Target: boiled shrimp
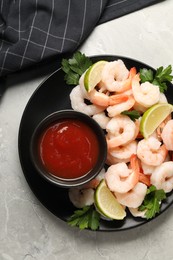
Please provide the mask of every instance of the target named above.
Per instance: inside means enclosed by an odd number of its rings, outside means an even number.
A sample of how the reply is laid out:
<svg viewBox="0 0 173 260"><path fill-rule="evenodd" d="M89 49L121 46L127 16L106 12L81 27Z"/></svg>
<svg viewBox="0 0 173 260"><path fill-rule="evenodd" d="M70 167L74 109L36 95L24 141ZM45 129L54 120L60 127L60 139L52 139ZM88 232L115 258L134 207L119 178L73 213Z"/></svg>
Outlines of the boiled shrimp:
<svg viewBox="0 0 173 260"><path fill-rule="evenodd" d="M106 164L110 166L111 165L122 162L128 163L129 161L129 159L119 159L113 156L112 156L108 151L107 156Z"/></svg>
<svg viewBox="0 0 173 260"><path fill-rule="evenodd" d="M101 180L105 178L105 173L106 171L104 167L100 172L100 173L94 178L100 182Z"/></svg>
<svg viewBox="0 0 173 260"><path fill-rule="evenodd" d="M112 149L119 146L124 145L132 141L136 138L136 125L128 116L124 115L118 115L110 120L106 127L107 135L107 141L108 149Z"/></svg>
<svg viewBox="0 0 173 260"><path fill-rule="evenodd" d="M105 108L96 105L90 104L89 105L85 103L85 100L87 96L82 91L80 86L79 85L75 87L74 87L71 92L70 95L71 105L74 110L87 114L89 116L91 116L98 113L102 112L104 109Z"/></svg>
<svg viewBox="0 0 173 260"><path fill-rule="evenodd" d="M146 212L146 210L142 211L138 210L138 208L132 208L130 207L128 208L131 214L135 217L137 217L146 218L145 214Z"/></svg>
<svg viewBox="0 0 173 260"><path fill-rule="evenodd" d="M147 175L151 175L154 170L156 167L157 166L148 165L142 162L141 161L141 166L144 174Z"/></svg>
<svg viewBox="0 0 173 260"><path fill-rule="evenodd" d="M158 189L162 189L167 193L171 191L172 191L173 187L173 162L171 161L167 161L169 162L164 162L164 163L157 167L156 167L151 176L151 184L152 184Z"/></svg>
<svg viewBox="0 0 173 260"><path fill-rule="evenodd" d="M93 119L100 125L102 129L106 129L106 127L108 123L110 120L111 119L107 116L106 115L104 111L103 112L93 115Z"/></svg>
<svg viewBox="0 0 173 260"><path fill-rule="evenodd" d="M136 142L135 140L125 145L119 146L114 148L107 152L116 160L118 161L116 162L130 162L130 157L131 159L132 154L136 154L137 148L137 140Z"/></svg>
<svg viewBox="0 0 173 260"><path fill-rule="evenodd" d="M117 94L109 95L109 93L100 92L96 89L93 89L88 93L89 99L93 104L104 107L112 106L118 104L119 104L128 100L128 96L123 94Z"/></svg>
<svg viewBox="0 0 173 260"><path fill-rule="evenodd" d="M134 106L135 102L135 100L132 95L128 95L130 96L127 96L127 99L123 101L123 99L121 103L118 103L107 107L107 110L109 117L113 117L117 115L122 114L120 113L126 110L129 110Z"/></svg>
<svg viewBox="0 0 173 260"><path fill-rule="evenodd" d="M137 119L136 119L134 123L135 123L136 128L135 131L135 135L134 139L139 139L143 138L143 137L140 132L140 125L141 117Z"/></svg>
<svg viewBox="0 0 173 260"><path fill-rule="evenodd" d="M132 82L132 87L134 99L136 100L136 102L143 106L147 108L150 107L155 104L159 102L160 96L160 91L158 86L156 85L154 85L149 82L145 82L141 84L140 83L140 77L138 73L137 75L133 77Z"/></svg>
<svg viewBox="0 0 173 260"><path fill-rule="evenodd" d="M139 169L137 164L136 163L136 159L135 161L133 155L131 158L131 168L129 169L126 163L118 163L110 166L105 174L105 179L108 187L112 192L125 193L132 189L138 183L139 179Z"/></svg>
<svg viewBox="0 0 173 260"><path fill-rule="evenodd" d="M160 95L158 103L168 103L168 101L165 94L164 93L160 93Z"/></svg>
<svg viewBox="0 0 173 260"><path fill-rule="evenodd" d="M161 137L167 149L168 150L173 151L173 119L171 120L169 120L163 128L161 135Z"/></svg>
<svg viewBox="0 0 173 260"><path fill-rule="evenodd" d="M161 121L161 123L157 128L155 131L156 137L160 140L162 140L162 133L164 128L168 122L169 121L170 121L172 117L171 118L171 114L169 114L165 119L162 123ZM167 135L167 130L168 130L170 134L170 129L166 127L165 130L165 131Z"/></svg>
<svg viewBox="0 0 173 260"><path fill-rule="evenodd" d="M120 193L116 192L114 193L119 203L130 208L138 208L142 203L145 197L147 190L147 186L144 184L140 182L138 182L131 190L125 193Z"/></svg>
<svg viewBox="0 0 173 260"><path fill-rule="evenodd" d="M131 69L129 73L129 71L122 60L116 60L118 61L113 61L106 64L103 69L102 74L102 82L106 87L109 91L113 92L115 91L119 93L119 92L123 92L131 88L131 81L133 77L136 73L136 69L134 68Z"/></svg>
<svg viewBox="0 0 173 260"><path fill-rule="evenodd" d="M144 105L139 104L135 99L135 105L134 103L133 109L137 111L141 114L142 114L149 108L142 106Z"/></svg>
<svg viewBox="0 0 173 260"><path fill-rule="evenodd" d="M78 208L83 208L85 206L89 206L93 204L94 202L94 189L90 188L83 189L79 188L70 188L69 191L69 198L73 205Z"/></svg>
<svg viewBox="0 0 173 260"><path fill-rule="evenodd" d="M141 163L141 167L144 174L147 175L151 176L152 172L154 171L157 166L148 165L142 162ZM171 160L169 152L165 158L164 162L168 161L172 161Z"/></svg>
<svg viewBox="0 0 173 260"><path fill-rule="evenodd" d="M146 185L149 186L150 186L150 176L145 175L142 170L141 163L141 162L137 156L138 155L135 154L131 155L130 162L130 166L128 167L134 168L134 165L137 172L138 170L139 174L139 182L141 182Z"/></svg>
<svg viewBox="0 0 173 260"><path fill-rule="evenodd" d="M153 137L149 137L148 139L143 139L138 142L137 149L137 155L140 160L144 163L148 165L157 166L164 162L168 152L164 144L162 145L160 141L157 139Z"/></svg>

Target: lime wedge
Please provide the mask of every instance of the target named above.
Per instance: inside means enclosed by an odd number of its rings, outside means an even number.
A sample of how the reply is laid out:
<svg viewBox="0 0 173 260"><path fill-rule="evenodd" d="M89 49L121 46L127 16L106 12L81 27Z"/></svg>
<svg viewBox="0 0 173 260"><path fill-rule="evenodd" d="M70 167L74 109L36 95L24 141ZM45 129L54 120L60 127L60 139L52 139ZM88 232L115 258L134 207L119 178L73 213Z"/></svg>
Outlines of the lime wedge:
<svg viewBox="0 0 173 260"><path fill-rule="evenodd" d="M85 90L86 88L87 92L89 92L96 87L97 84L101 81L101 77L103 68L107 62L103 60L99 61L90 66L88 70L86 72L84 78L84 82Z"/></svg>
<svg viewBox="0 0 173 260"><path fill-rule="evenodd" d="M94 195L95 203L96 207L101 214L106 217L110 219L114 219L119 220L124 219L124 218L126 215L126 213L123 207L117 200L110 190L108 188L106 184L105 180L102 180L98 186L95 192L95 197Z"/></svg>
<svg viewBox="0 0 173 260"><path fill-rule="evenodd" d="M173 105L172 105L168 103L159 103L155 105L154 105L147 110L145 112L142 117L140 124L140 131L144 138L148 138L156 129L165 119L173 110Z"/></svg>

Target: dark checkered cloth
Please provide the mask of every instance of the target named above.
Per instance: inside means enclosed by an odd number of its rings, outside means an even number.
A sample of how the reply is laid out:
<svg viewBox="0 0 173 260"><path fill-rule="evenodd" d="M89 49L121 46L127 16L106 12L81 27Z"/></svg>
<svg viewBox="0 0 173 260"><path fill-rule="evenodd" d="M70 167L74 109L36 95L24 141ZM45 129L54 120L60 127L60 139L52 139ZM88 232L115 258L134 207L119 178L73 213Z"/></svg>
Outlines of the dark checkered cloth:
<svg viewBox="0 0 173 260"><path fill-rule="evenodd" d="M60 57L60 55L74 52L87 37L95 27L97 25L116 18L158 2L155 0L0 0L0 77L19 70L23 69L42 61L56 57Z"/></svg>

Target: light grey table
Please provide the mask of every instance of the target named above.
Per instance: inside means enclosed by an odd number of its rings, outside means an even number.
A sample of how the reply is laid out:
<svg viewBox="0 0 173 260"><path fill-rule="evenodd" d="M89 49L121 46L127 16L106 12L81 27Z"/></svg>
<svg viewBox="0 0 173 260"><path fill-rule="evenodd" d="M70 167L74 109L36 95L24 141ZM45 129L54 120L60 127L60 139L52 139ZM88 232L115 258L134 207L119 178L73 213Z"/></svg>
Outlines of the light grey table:
<svg viewBox="0 0 173 260"><path fill-rule="evenodd" d="M38 77L34 71L31 73L23 72L13 76L9 76L6 83L7 89L0 101L0 260L52 260L61 259L65 260L88 259L93 260L97 259L102 260L145 260L173 260L173 206L156 219L144 225L129 231L117 232L110 233L102 232L81 231L77 229L70 228L67 224L57 218L41 205L30 189L23 175L20 164L18 154L18 130L22 114L27 102L32 94L39 84L46 76L49 73L44 67L42 75ZM139 60L156 68L162 65L166 66L173 63L173 0L167 0L160 3L101 25L94 29L91 35L81 47L81 51L88 55L103 54L111 54L125 56Z"/></svg>

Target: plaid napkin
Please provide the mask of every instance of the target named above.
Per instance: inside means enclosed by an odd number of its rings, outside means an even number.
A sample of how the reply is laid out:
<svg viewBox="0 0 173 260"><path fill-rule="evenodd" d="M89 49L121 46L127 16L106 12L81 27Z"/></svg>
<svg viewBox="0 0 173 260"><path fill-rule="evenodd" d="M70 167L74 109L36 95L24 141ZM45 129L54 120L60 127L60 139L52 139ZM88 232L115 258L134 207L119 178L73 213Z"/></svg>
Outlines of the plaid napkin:
<svg viewBox="0 0 173 260"><path fill-rule="evenodd" d="M87 37L96 26L109 20L117 18L126 14L140 9L157 2L156 0L0 0L0 77L22 69L43 61L49 60L54 57L58 58L62 55L74 52Z"/></svg>

